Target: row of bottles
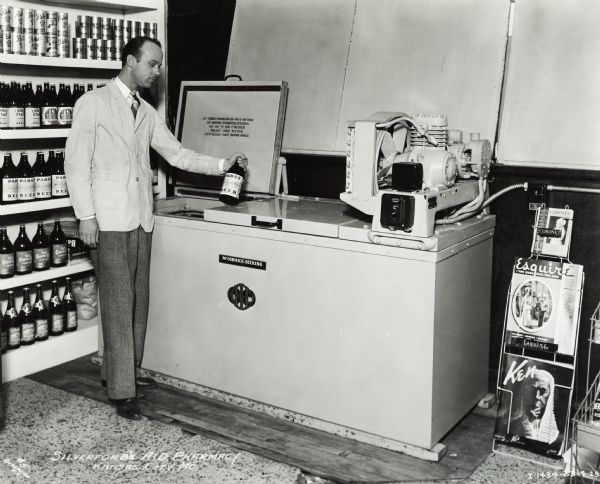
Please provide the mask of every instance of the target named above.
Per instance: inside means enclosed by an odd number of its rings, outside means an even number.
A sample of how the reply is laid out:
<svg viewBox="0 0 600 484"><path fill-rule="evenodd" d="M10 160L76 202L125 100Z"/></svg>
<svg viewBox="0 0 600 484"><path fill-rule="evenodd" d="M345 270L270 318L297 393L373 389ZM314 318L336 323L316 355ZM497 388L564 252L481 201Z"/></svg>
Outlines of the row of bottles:
<svg viewBox="0 0 600 484"><path fill-rule="evenodd" d="M68 191L64 166L64 152L49 150L47 162L43 152L37 152L35 164L31 166L26 153L21 153L19 164L15 167L11 153L6 153L0 174L0 179L2 180L0 200L0 204L6 204L39 200L46 200L52 198L68 197Z"/></svg>
<svg viewBox="0 0 600 484"><path fill-rule="evenodd" d="M54 267L66 266L68 260L67 241L58 218L54 224L54 228L49 238L45 231L43 223L39 222L35 236L30 240L26 232L25 225L20 225L19 235L12 244L8 236L6 227L0 227L0 278L9 278L15 275L22 275L37 271L42 271Z"/></svg>
<svg viewBox="0 0 600 484"><path fill-rule="evenodd" d="M17 312L14 300L14 290L8 290L8 304L2 320L0 335L1 347L1 352L4 353L8 350L16 349L23 345L30 345L38 341L47 340L49 336L58 336L66 332L76 331L78 327L77 305L71 287L70 277L66 277L65 282L66 286L61 300L59 293L57 280L52 280L52 291L48 307L44 302L41 284L37 284L35 302L31 306L30 291L28 287L23 287L23 298L20 310Z"/></svg>
<svg viewBox="0 0 600 484"><path fill-rule="evenodd" d="M85 85L74 83L72 91L70 85L60 83L57 93L56 85L45 82L43 87L38 84L34 93L32 82L26 82L24 86L15 81L11 81L10 85L0 81L0 129L23 129L28 128L32 129L47 128L69 128L72 122L72 112L74 104L86 91ZM87 86L88 91L94 87L90 82Z"/></svg>

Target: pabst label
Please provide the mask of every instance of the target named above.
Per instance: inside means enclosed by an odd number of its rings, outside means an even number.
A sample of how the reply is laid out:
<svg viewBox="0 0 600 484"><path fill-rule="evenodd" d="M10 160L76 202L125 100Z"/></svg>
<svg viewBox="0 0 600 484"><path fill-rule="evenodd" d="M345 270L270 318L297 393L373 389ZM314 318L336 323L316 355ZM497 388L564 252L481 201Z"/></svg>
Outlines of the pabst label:
<svg viewBox="0 0 600 484"><path fill-rule="evenodd" d="M63 331L64 327L64 322L63 315L61 314L53 314L52 317L52 332L55 332L54 333Z"/></svg>
<svg viewBox="0 0 600 484"><path fill-rule="evenodd" d="M0 254L0 275L7 276L12 276L14 273L14 262L15 264L14 256L14 252L9 254Z"/></svg>
<svg viewBox="0 0 600 484"><path fill-rule="evenodd" d="M48 334L48 320L46 319L36 319L35 323L36 327L36 337L39 338L45 338Z"/></svg>
<svg viewBox="0 0 600 484"><path fill-rule="evenodd" d="M68 195L68 191L66 181L66 175L52 175L52 196L58 197L59 196L64 196Z"/></svg>
<svg viewBox="0 0 600 484"><path fill-rule="evenodd" d="M24 107L8 107L8 127L17 129L26 127L25 126L24 111Z"/></svg>
<svg viewBox="0 0 600 484"><path fill-rule="evenodd" d="M77 312L73 310L71 310L67 312L67 328L69 329L73 329L77 327L77 321L78 323L77 316Z"/></svg>
<svg viewBox="0 0 600 484"><path fill-rule="evenodd" d="M35 177L35 199L45 199L50 198L52 194L51 187L51 176L46 176L42 177Z"/></svg>
<svg viewBox="0 0 600 484"><path fill-rule="evenodd" d="M0 107L0 129L4 128L8 128L8 107Z"/></svg>
<svg viewBox="0 0 600 484"><path fill-rule="evenodd" d="M2 201L5 202L18 201L18 178L3 178L2 181Z"/></svg>
<svg viewBox="0 0 600 484"><path fill-rule="evenodd" d="M58 110L58 124L61 125L70 125L72 121L72 108L70 107L59 107Z"/></svg>
<svg viewBox="0 0 600 484"><path fill-rule="evenodd" d="M21 341L25 343L33 342L35 338L35 327L34 323L25 323L21 325Z"/></svg>
<svg viewBox="0 0 600 484"><path fill-rule="evenodd" d="M239 199L240 192L244 179L245 178L239 175L230 173L226 173L224 177L224 181L222 186L221 195L228 195Z"/></svg>
<svg viewBox="0 0 600 484"><path fill-rule="evenodd" d="M57 107L41 107L41 126L50 126L58 124L57 111Z"/></svg>
<svg viewBox="0 0 600 484"><path fill-rule="evenodd" d="M35 180L32 176L27 178L18 178L17 188L19 201L29 201L35 199Z"/></svg>
<svg viewBox="0 0 600 484"><path fill-rule="evenodd" d="M11 327L9 328L8 329L8 346L12 347L20 345L21 335L20 327Z"/></svg>
<svg viewBox="0 0 600 484"><path fill-rule="evenodd" d="M41 124L40 123L40 112L39 108L35 107L25 107L25 119L24 123L26 128L39 128Z"/></svg>

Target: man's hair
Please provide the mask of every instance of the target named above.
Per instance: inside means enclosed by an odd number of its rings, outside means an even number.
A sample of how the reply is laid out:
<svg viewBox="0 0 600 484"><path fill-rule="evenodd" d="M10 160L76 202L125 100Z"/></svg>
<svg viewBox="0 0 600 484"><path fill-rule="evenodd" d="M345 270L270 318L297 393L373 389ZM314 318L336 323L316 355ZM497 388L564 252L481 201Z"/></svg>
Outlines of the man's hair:
<svg viewBox="0 0 600 484"><path fill-rule="evenodd" d="M139 61L141 57L140 50L146 42L150 42L156 45L162 49L161 43L157 40L146 36L133 37L123 48L122 53L122 66L126 65L128 55L132 55Z"/></svg>

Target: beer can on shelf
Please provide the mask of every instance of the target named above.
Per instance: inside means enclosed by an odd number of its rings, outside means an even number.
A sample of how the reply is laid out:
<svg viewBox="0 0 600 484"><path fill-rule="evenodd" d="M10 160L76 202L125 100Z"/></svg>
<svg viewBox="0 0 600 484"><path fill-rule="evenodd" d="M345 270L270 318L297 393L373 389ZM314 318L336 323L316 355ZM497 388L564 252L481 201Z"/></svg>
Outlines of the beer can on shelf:
<svg viewBox="0 0 600 484"><path fill-rule="evenodd" d="M33 28L25 29L24 40L24 53L27 55L34 55L32 56L38 55L37 44L37 37Z"/></svg>
<svg viewBox="0 0 600 484"><path fill-rule="evenodd" d="M107 40L106 43L106 56L107 60L117 60L116 57L116 42L113 40Z"/></svg>
<svg viewBox="0 0 600 484"><path fill-rule="evenodd" d="M132 38L141 36L142 34L142 23L138 21L135 21L133 27L133 29Z"/></svg>
<svg viewBox="0 0 600 484"><path fill-rule="evenodd" d="M58 12L54 11L48 11L46 18L46 32L49 36L54 35L54 36L58 35Z"/></svg>
<svg viewBox="0 0 600 484"><path fill-rule="evenodd" d="M73 38L72 57L76 59L83 59L87 58L86 53L87 55L87 39L83 38Z"/></svg>
<svg viewBox="0 0 600 484"><path fill-rule="evenodd" d="M123 40L125 44L131 40L133 33L133 22L130 20L126 20L124 26L124 31Z"/></svg>
<svg viewBox="0 0 600 484"><path fill-rule="evenodd" d="M76 37L83 38L91 38L91 24L92 16L77 16L76 25Z"/></svg>
<svg viewBox="0 0 600 484"><path fill-rule="evenodd" d="M144 36L149 37L151 32L151 24L148 22L144 22L143 25L143 29L142 31Z"/></svg>
<svg viewBox="0 0 600 484"><path fill-rule="evenodd" d="M69 47L70 39L68 36L60 35L57 40L58 42L58 57L63 58L68 58L70 57L69 52Z"/></svg>
<svg viewBox="0 0 600 484"><path fill-rule="evenodd" d="M157 23L153 23L150 32L150 37L154 39L158 39L158 25Z"/></svg>
<svg viewBox="0 0 600 484"><path fill-rule="evenodd" d="M12 54L13 52L12 42L13 38L12 32L12 28L7 26L3 26L2 35L2 50L4 54Z"/></svg>
<svg viewBox="0 0 600 484"><path fill-rule="evenodd" d="M107 40L112 39L112 19L108 18L104 18L103 21L101 33L101 39Z"/></svg>
<svg viewBox="0 0 600 484"><path fill-rule="evenodd" d="M34 27L37 35L43 34L47 34L46 33L47 16L48 12L41 10L35 10L34 21Z"/></svg>
<svg viewBox="0 0 600 484"><path fill-rule="evenodd" d="M44 33L39 33L36 29L35 36L36 55L41 56L45 56L46 54L46 34Z"/></svg>
<svg viewBox="0 0 600 484"><path fill-rule="evenodd" d="M14 54L19 55L25 55L25 41L24 36L25 38L24 32L22 28L13 28L12 37L12 49Z"/></svg>
<svg viewBox="0 0 600 484"><path fill-rule="evenodd" d="M4 5L0 5L0 25L3 27L3 31L6 31L6 27L12 27L12 20L13 14L11 6Z"/></svg>
<svg viewBox="0 0 600 484"><path fill-rule="evenodd" d="M32 30L32 32L35 28L35 9L23 9L23 27L25 31Z"/></svg>
<svg viewBox="0 0 600 484"><path fill-rule="evenodd" d="M97 16L93 16L91 22L91 38L94 39L101 39L102 37L103 23L103 17Z"/></svg>
<svg viewBox="0 0 600 484"><path fill-rule="evenodd" d="M119 40L115 41L115 59L113 60L118 60L118 61L122 60L122 50L124 45L122 41L117 41Z"/></svg>
<svg viewBox="0 0 600 484"><path fill-rule="evenodd" d="M11 25L13 28L22 29L24 28L23 12L23 8L13 7L12 12L12 20Z"/></svg>
<svg viewBox="0 0 600 484"><path fill-rule="evenodd" d="M68 13L63 12L59 12L58 14L57 23L58 34L60 35L64 33L68 35L69 31L69 17Z"/></svg>
<svg viewBox="0 0 600 484"><path fill-rule="evenodd" d="M122 39L124 35L125 23L126 22L122 19L114 19L113 22L113 31L115 39L117 38L121 38Z"/></svg>
<svg viewBox="0 0 600 484"><path fill-rule="evenodd" d="M86 44L86 58L89 59L97 59L98 57L98 43L97 45L98 40L96 39L87 39Z"/></svg>
<svg viewBox="0 0 600 484"><path fill-rule="evenodd" d="M107 60L107 40L103 39L98 39L97 42L97 47L98 51L97 58L101 60Z"/></svg>
<svg viewBox="0 0 600 484"><path fill-rule="evenodd" d="M58 57L58 35L48 34L46 36L46 56L51 57Z"/></svg>

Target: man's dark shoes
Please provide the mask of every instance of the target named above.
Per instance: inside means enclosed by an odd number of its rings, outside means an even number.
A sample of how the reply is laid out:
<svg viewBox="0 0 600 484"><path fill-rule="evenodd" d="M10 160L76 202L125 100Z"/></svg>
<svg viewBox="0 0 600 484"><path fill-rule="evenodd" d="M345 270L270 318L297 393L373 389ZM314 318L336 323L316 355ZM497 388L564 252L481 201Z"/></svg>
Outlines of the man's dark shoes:
<svg viewBox="0 0 600 484"><path fill-rule="evenodd" d="M136 386L142 388L153 388L157 385L155 380L151 378L147 377L137 377L136 380ZM107 386L107 380L103 379L101 379L101 386L106 388Z"/></svg>
<svg viewBox="0 0 600 484"><path fill-rule="evenodd" d="M116 413L121 417L132 420L137 420L141 419L142 415L137 402L137 398L128 398L124 399L118 399L112 400L116 408Z"/></svg>

